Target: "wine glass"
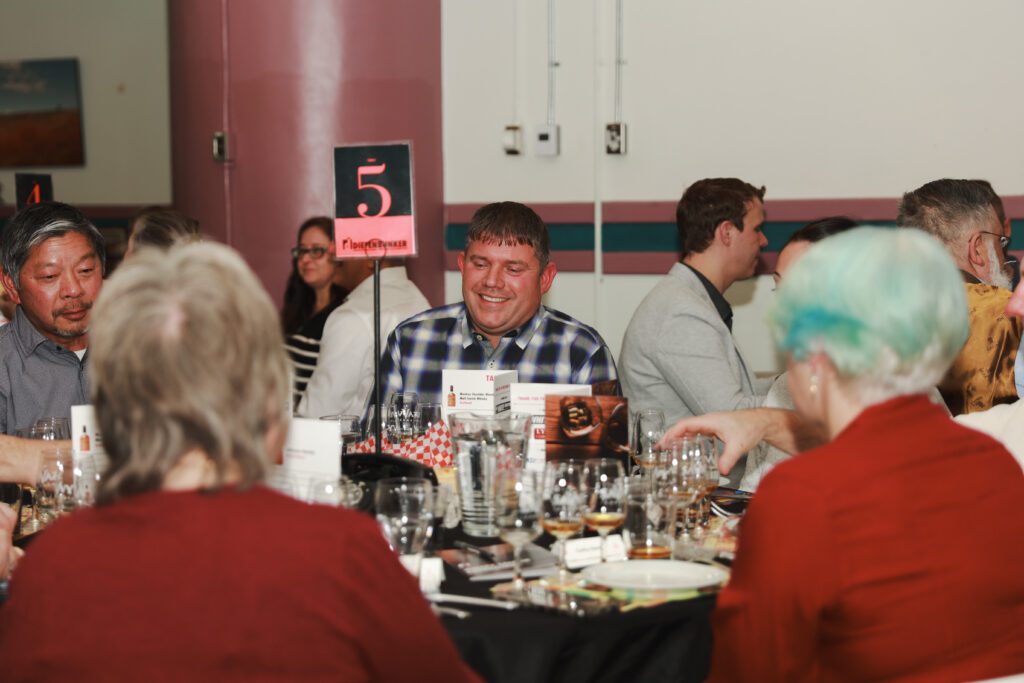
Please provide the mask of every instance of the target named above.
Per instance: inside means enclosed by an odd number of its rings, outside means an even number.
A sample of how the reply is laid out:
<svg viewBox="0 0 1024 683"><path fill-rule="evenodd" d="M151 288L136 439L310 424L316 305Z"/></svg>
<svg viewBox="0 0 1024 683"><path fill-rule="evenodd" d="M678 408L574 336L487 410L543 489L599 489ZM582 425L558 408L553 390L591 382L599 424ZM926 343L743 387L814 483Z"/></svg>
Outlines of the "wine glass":
<svg viewBox="0 0 1024 683"><path fill-rule="evenodd" d="M525 594L525 583L522 576L521 558L523 547L537 538L541 532L541 508L543 476L538 472L519 468L504 470L498 473L495 485L495 516L500 538L511 545L513 549L513 578L510 592L520 596Z"/></svg>
<svg viewBox="0 0 1024 683"><path fill-rule="evenodd" d="M566 566L566 541L583 529L583 516L586 500L583 490L583 464L575 460L548 461L545 465L543 487L543 529L559 540L557 584L567 584L571 579L571 575Z"/></svg>
<svg viewBox="0 0 1024 683"><path fill-rule="evenodd" d="M677 514L681 523L681 530L685 532L687 509L703 491L705 463L699 457L699 448L695 453L692 445L695 437L688 435L668 442L659 454L657 464L654 470L655 490L661 495L673 498L677 504Z"/></svg>
<svg viewBox="0 0 1024 683"><path fill-rule="evenodd" d="M665 420L664 413L659 409L643 409L635 413L633 424L633 434L631 451L636 464L645 471L651 468L656 462L658 450L657 445L665 431Z"/></svg>
<svg viewBox="0 0 1024 683"><path fill-rule="evenodd" d="M586 499L586 507L583 520L587 527L598 533L601 538L601 562L607 561L605 550L605 541L608 533L622 525L625 519L624 508L624 472L621 464L616 460L601 458L585 461L583 474Z"/></svg>
<svg viewBox="0 0 1024 683"><path fill-rule="evenodd" d="M419 565L433 520L433 488L430 480L399 477L384 479L377 482L374 499L377 521L387 542L413 576L419 577Z"/></svg>
<svg viewBox="0 0 1024 683"><path fill-rule="evenodd" d="M391 395L387 407L386 419L388 427L388 435L394 444L404 444L414 440L417 436L416 432L419 425L419 409L418 394L411 392L399 392Z"/></svg>

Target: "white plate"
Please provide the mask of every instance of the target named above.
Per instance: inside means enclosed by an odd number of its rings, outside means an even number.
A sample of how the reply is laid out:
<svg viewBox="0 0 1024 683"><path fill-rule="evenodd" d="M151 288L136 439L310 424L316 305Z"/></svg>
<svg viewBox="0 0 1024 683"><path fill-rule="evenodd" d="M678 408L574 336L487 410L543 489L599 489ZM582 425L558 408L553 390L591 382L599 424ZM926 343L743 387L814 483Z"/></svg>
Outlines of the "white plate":
<svg viewBox="0 0 1024 683"><path fill-rule="evenodd" d="M719 568L703 564L671 560L631 560L592 565L584 569L582 573L586 580L606 587L633 590L673 590L694 589L721 583L727 578L726 572Z"/></svg>

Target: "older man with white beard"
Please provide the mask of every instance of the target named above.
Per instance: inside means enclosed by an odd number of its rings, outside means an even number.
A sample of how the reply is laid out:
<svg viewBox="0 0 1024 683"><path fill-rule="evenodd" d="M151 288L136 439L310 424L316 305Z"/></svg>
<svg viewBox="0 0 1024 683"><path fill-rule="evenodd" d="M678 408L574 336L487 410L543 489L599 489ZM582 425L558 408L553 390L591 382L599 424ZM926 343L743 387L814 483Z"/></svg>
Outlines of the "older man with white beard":
<svg viewBox="0 0 1024 683"><path fill-rule="evenodd" d="M1009 237L1006 225L999 219L997 208L1000 200L987 182L975 180L943 179L930 182L902 197L897 220L898 226L919 228L939 237L963 274L968 300L970 332L964 347L938 388L953 415L985 410L996 404L1011 402L1018 398L1014 378L1014 362L1021 339L1021 321L1005 313L1012 283L1004 268Z"/></svg>

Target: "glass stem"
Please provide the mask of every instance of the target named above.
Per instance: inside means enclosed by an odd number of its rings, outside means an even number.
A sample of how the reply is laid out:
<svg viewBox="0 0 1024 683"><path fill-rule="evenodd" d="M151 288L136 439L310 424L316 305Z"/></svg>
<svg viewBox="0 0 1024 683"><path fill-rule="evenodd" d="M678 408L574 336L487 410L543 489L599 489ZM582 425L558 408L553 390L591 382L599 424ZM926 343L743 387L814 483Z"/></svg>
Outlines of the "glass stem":
<svg viewBox="0 0 1024 683"><path fill-rule="evenodd" d="M566 548L567 538L559 538L559 543L558 566L560 578L563 582L568 574L568 570L566 564Z"/></svg>
<svg viewBox="0 0 1024 683"><path fill-rule="evenodd" d="M522 576L521 565L522 544L517 544L513 546L513 587L516 592L522 592L526 586Z"/></svg>
<svg viewBox="0 0 1024 683"><path fill-rule="evenodd" d="M599 531L600 545L600 562L603 563L607 562L605 547L605 542L607 537L608 531Z"/></svg>

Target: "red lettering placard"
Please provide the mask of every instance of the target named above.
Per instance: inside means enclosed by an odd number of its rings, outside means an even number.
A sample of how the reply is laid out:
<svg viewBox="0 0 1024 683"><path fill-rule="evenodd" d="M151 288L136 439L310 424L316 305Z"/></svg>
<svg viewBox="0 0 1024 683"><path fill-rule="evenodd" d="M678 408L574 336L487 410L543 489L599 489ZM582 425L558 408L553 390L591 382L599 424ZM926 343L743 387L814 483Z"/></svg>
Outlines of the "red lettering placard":
<svg viewBox="0 0 1024 683"><path fill-rule="evenodd" d="M335 241L337 258L376 258L414 256L417 252L413 203L412 159L410 142L338 146L334 151L335 191Z"/></svg>

